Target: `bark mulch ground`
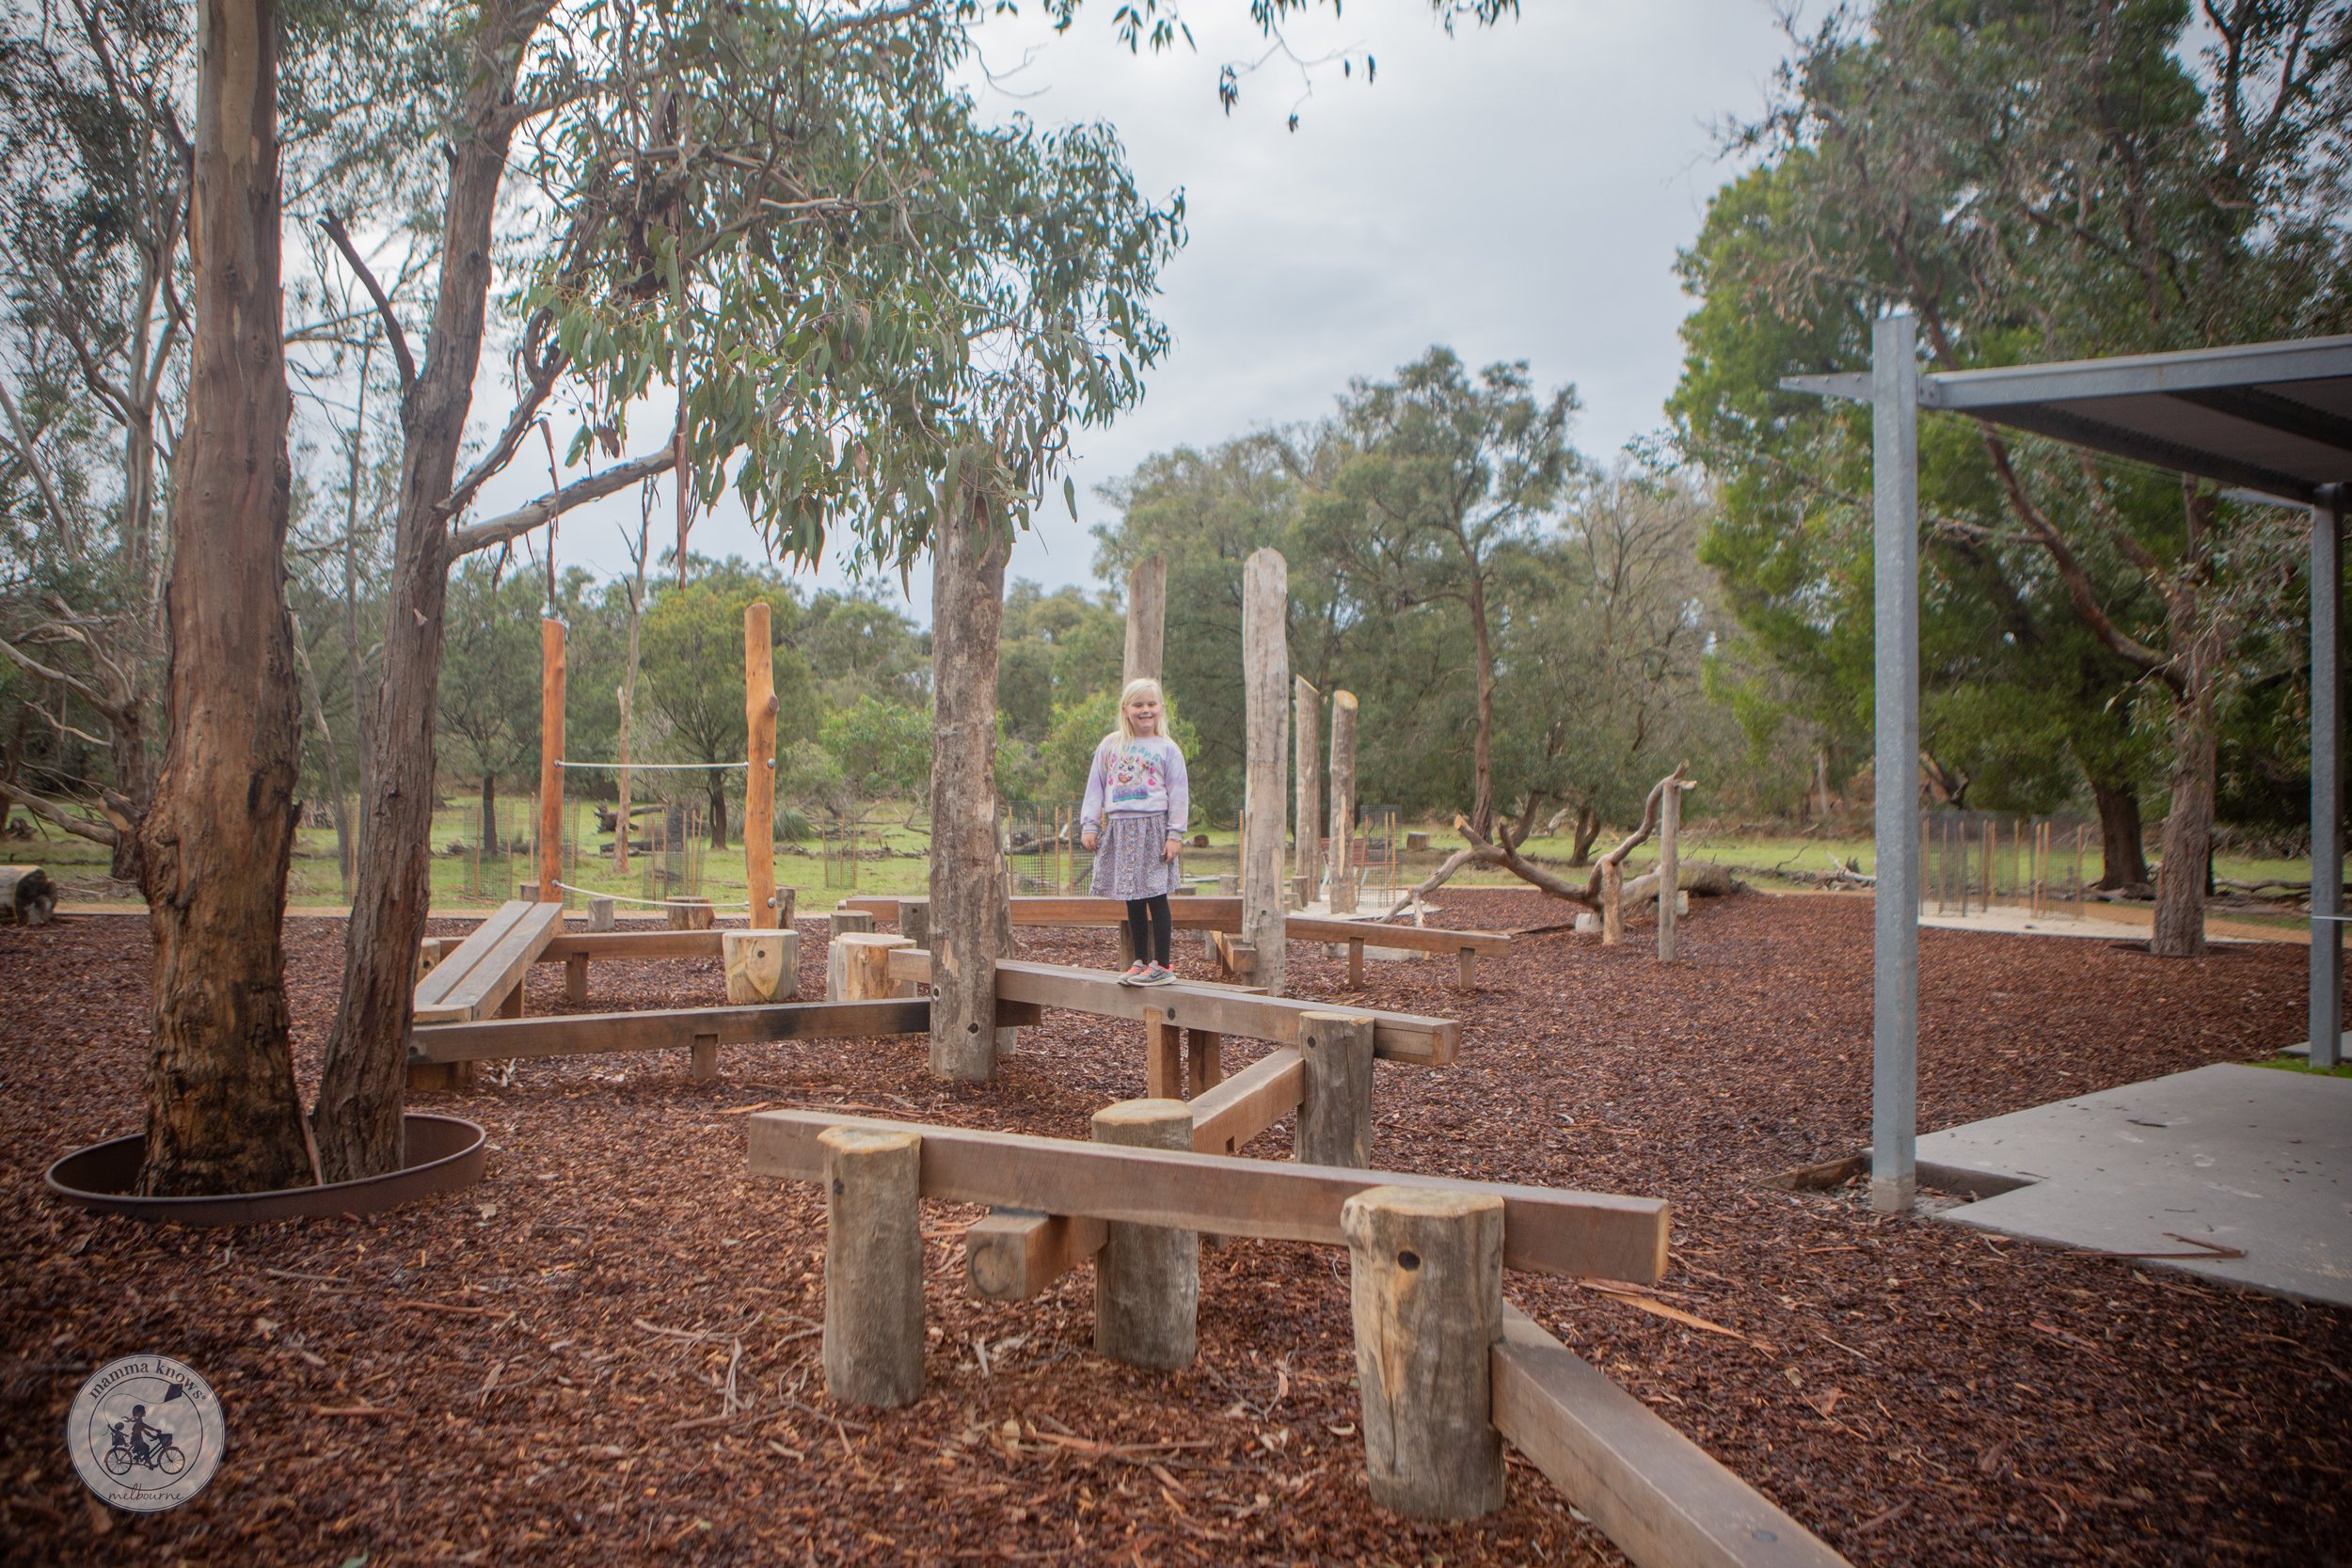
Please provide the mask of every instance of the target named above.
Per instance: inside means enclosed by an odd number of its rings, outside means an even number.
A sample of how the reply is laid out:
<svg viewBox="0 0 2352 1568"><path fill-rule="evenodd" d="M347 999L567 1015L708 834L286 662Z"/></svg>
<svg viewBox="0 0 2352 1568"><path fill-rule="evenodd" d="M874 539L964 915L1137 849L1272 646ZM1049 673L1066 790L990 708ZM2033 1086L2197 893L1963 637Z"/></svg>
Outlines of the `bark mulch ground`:
<svg viewBox="0 0 2352 1568"><path fill-rule="evenodd" d="M39 1173L69 1148L137 1129L149 950L144 921L100 917L0 935L0 1004L9 1015L0 1123L12 1156L0 1199L0 1539L9 1561L344 1564L930 1561L1602 1562L1613 1550L1516 1459L1508 1507L1475 1525L1420 1527L1376 1512L1361 1480L1343 1256L1303 1246L1238 1242L1204 1253L1200 1362L1178 1376L1142 1374L1094 1355L1085 1271L1027 1305L973 1303L961 1284L961 1210L930 1212L928 1397L900 1413L836 1411L818 1367L822 1229L818 1193L745 1178L740 1116L756 1107L811 1104L1083 1138L1092 1110L1144 1089L1138 1029L1057 1013L979 1090L934 1085L914 1038L729 1048L721 1082L693 1084L682 1053L524 1063L510 1083L421 1101L484 1122L495 1148L482 1187L390 1216L197 1232L91 1218L49 1200ZM1379 1068L1376 1162L1393 1168L1664 1196L1677 1205L1671 1275L1645 1293L1511 1276L1515 1301L1860 1564L2329 1560L2347 1555L2352 1405L2344 1315L1864 1210L1853 1191L1799 1196L1762 1186L1771 1174L1859 1148L1867 1119L1869 903L1859 898L1749 896L1702 904L1684 925L1682 964L1563 932L1530 937L1458 994L1450 959L1370 965L1363 1002L1463 1019L1463 1052L1451 1070ZM2301 1037L2304 950L2259 946L2173 963L2103 943L1930 930L1923 935L1921 1125L1937 1127L2213 1061L2256 1056ZM184 1357L223 1395L229 1462L203 1497L158 1518L109 1513L73 1478L59 1437L69 1399L94 1366L139 1351ZM313 1078L341 964L340 925L297 920L288 935L301 1069ZM599 965L591 983L599 1008L716 1002L716 963ZM1505 929L1556 921L1560 906L1523 894L1449 895L1447 920ZM1107 964L1108 934L1024 933L1027 955ZM1294 957L1297 993L1348 999L1343 960ZM561 967L532 974L532 1009L561 1010ZM821 990L821 942L810 929L802 985ZM1282 1156L1282 1129L1250 1151Z"/></svg>

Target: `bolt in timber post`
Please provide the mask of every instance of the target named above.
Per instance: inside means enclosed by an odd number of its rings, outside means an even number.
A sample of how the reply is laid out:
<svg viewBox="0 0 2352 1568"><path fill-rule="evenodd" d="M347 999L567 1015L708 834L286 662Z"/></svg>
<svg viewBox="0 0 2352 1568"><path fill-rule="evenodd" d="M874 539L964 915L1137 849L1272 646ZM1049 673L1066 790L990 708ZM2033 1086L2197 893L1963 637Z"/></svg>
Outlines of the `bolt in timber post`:
<svg viewBox="0 0 2352 1568"><path fill-rule="evenodd" d="M1490 1354L1502 1337L1502 1200L1498 1196L1388 1186L1370 1188L1345 1200L1341 1222L1350 1246L1350 1290L1368 1473L1374 1500L1408 1517L1472 1519L1501 1508L1504 1495L1503 1443L1492 1421Z"/></svg>
<svg viewBox="0 0 2352 1568"><path fill-rule="evenodd" d="M1144 1368L1174 1370L1191 1365L1196 1355L1200 1242L1197 1232L1120 1222L1109 1224L1096 1261L1096 1349L1110 1358ZM1121 1101L1097 1112L1092 1119L1093 1138L1099 1143L1188 1151L1192 1148L1192 1115L1185 1103L1169 1098Z"/></svg>
<svg viewBox="0 0 2352 1568"><path fill-rule="evenodd" d="M920 1138L916 1134L835 1127L822 1132L827 1204L822 1362L828 1393L846 1403L888 1407L913 1403L922 1393L924 1338L919 1196Z"/></svg>

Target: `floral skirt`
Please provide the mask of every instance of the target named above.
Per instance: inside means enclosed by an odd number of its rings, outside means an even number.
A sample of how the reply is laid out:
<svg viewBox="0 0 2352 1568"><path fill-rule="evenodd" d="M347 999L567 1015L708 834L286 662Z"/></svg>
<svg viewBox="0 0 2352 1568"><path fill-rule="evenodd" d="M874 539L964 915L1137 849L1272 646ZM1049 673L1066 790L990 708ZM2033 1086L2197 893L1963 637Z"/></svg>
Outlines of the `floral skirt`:
<svg viewBox="0 0 2352 1568"><path fill-rule="evenodd" d="M1181 863L1162 859L1168 831L1166 813L1116 813L1105 816L1100 834L1089 884L1092 895L1124 900L1138 900L1173 892L1181 880Z"/></svg>

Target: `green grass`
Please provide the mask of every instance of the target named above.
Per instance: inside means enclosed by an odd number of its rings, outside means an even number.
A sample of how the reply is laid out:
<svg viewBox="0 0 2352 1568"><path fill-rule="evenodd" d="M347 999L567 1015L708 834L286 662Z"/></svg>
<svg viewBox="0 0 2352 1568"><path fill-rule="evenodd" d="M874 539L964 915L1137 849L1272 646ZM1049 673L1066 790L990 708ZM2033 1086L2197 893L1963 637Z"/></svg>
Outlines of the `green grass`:
<svg viewBox="0 0 2352 1568"><path fill-rule="evenodd" d="M778 881L796 888L803 908L823 908L850 894L918 895L927 884L928 832L919 816L910 826L907 807L871 807L852 888L828 877L817 838L776 843ZM1730 864L1748 881L1766 886L1807 886L1836 860L1872 873L1876 857L1868 836L1761 832L1699 820L1683 828L1682 856ZM454 793L434 818L431 878L433 907L443 911L487 908L513 896L516 883L534 878L526 838L524 852L488 856L450 850L479 839L479 810ZM35 838L0 847L0 859L41 864L72 900L135 901L135 890L106 881L107 853L100 846L39 830ZM569 861L563 880L592 891L635 897L660 896L662 889L648 886L641 855L625 877L612 873L589 802L566 808L572 833L584 836L595 851ZM331 830L307 828L299 832L290 876L289 902L296 906L336 906L346 902ZM1461 843L1445 823L1432 821L1400 827L1394 885L1401 890L1423 879ZM722 905L743 899L746 883L738 823L731 822L728 847L700 848L701 895ZM2223 854L2217 861L2217 875L2233 880L2307 879L2308 862ZM1240 860L1237 832L1211 831L1207 848L1186 848L1184 869L1195 879L1235 873ZM1573 883L1581 883L1588 872L1570 866L1571 837L1537 835L1523 845L1523 852ZM1014 856L1024 892L1057 892L1051 860L1032 854ZM1470 867L1456 875L1450 887L1518 886L1518 879L1500 868ZM2056 879L2062 889L2074 877L2071 832L2056 844ZM1655 840L1628 857L1629 879L1655 866ZM2004 891L2016 881L2012 847L2006 836L1996 858ZM500 802L506 827L528 818L528 800ZM1403 848L1406 830L1429 832L1432 848L1421 852ZM2300 917L2233 912L2229 918L2296 926ZM2082 877L2093 882L2100 873L2094 846L2085 851ZM1613 845L1623 830L1612 828L1593 847L1597 853ZM1931 890L1937 875L1931 859L1926 872Z"/></svg>
<svg viewBox="0 0 2352 1568"><path fill-rule="evenodd" d="M2265 1069L2343 1078L2352 1078L2352 1063L2343 1063L2323 1072L2310 1065L2306 1059L2282 1055L2248 1064Z"/></svg>

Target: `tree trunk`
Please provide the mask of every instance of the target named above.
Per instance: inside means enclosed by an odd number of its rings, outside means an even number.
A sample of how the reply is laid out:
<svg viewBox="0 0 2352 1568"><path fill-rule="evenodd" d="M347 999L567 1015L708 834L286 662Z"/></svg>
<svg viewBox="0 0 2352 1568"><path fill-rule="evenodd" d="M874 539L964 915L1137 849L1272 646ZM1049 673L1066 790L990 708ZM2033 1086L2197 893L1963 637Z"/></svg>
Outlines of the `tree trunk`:
<svg viewBox="0 0 2352 1568"><path fill-rule="evenodd" d="M2102 848L2102 874L2095 886L2111 890L2129 885L2145 886L2151 880L2144 847L2144 828L2137 790L2128 781L2088 776L2099 815Z"/></svg>
<svg viewBox="0 0 2352 1568"><path fill-rule="evenodd" d="M1286 636L1287 574L1283 556L1270 548L1260 548L1245 563L1243 625L1246 710L1246 793L1242 863L1244 909L1242 937L1256 949L1257 965L1253 979L1274 995L1284 995L1286 927L1282 880L1282 839L1286 807L1284 775L1288 749L1287 721L1291 695Z"/></svg>
<svg viewBox="0 0 2352 1568"><path fill-rule="evenodd" d="M1589 803L1578 808L1573 829L1571 865L1580 868L1589 864L1591 849L1597 837L1601 825L1597 810Z"/></svg>
<svg viewBox="0 0 2352 1568"><path fill-rule="evenodd" d="M497 853L499 847L495 812L495 774L485 770L482 777L480 799L481 829L481 845L483 855L487 856Z"/></svg>
<svg viewBox="0 0 2352 1568"><path fill-rule="evenodd" d="M199 8L199 55L190 243L195 321L168 598L170 727L164 771L139 828L140 858L155 947L147 1137L138 1190L150 1196L262 1191L304 1184L312 1179L293 1071L280 934L296 811L300 706L283 577L292 476L287 443L291 406L282 349L276 86L279 28L274 0L204 0Z"/></svg>
<svg viewBox="0 0 2352 1568"><path fill-rule="evenodd" d="M1484 578L1473 560L1469 593L1469 608L1473 632L1476 662L1473 796L1470 816L1472 829L1482 839L1494 836L1494 791L1492 770L1492 742L1494 720L1494 661L1486 605Z"/></svg>
<svg viewBox="0 0 2352 1568"><path fill-rule="evenodd" d="M725 771L712 768L706 772L708 805L708 842L711 848L723 849L726 846L726 816Z"/></svg>
<svg viewBox="0 0 2352 1568"><path fill-rule="evenodd" d="M401 1164L406 1041L412 1018L415 956L429 910L429 849L436 763L435 701L443 649L442 622L450 561L448 508L478 368L491 273L491 230L512 135L515 71L551 0L490 8L472 36L469 84L453 123L439 270L423 365L403 401L404 446L381 678L363 752L360 863L346 942L344 982L323 1072L315 1122L323 1174L329 1181L384 1173Z"/></svg>
<svg viewBox="0 0 2352 1568"><path fill-rule="evenodd" d="M2204 954L2204 897L2216 789L2217 741L2211 688L2192 675L2192 693L2174 702L2170 723L2173 754L2169 782L2169 800L2162 835L2151 951L2161 957L2194 958Z"/></svg>
<svg viewBox="0 0 2352 1568"><path fill-rule="evenodd" d="M1013 952L1010 911L998 837L998 804L994 762L999 650L1005 574L1011 540L980 498L959 495L943 508L933 543L933 636L934 715L930 804L932 830L929 884L932 958L930 1069L938 1078L980 1083L993 1077L996 1045L994 964Z"/></svg>

